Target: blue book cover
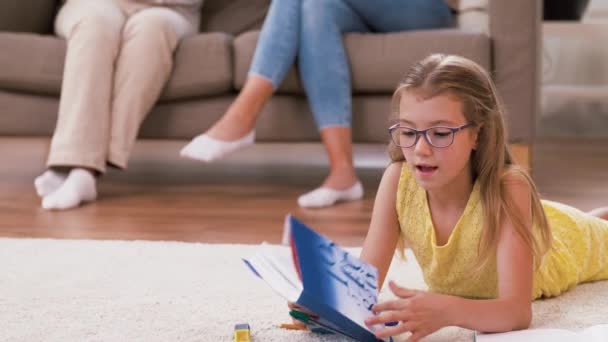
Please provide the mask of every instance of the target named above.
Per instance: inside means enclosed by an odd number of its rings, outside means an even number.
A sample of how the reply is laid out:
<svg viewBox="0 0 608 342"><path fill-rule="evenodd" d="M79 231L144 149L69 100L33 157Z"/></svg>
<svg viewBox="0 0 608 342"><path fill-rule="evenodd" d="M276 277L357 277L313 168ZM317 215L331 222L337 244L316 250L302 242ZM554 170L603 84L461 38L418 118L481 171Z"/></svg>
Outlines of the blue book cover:
<svg viewBox="0 0 608 342"><path fill-rule="evenodd" d="M378 342L371 329L364 324L364 320L374 315L370 308L377 302L378 290L378 273L376 268L351 255L332 241L317 233L289 214L286 221L286 236L291 246L291 265L283 258L273 258L268 248L265 257L257 256L245 261L255 274L266 281L270 286L289 300L316 314L316 323L359 341Z"/></svg>
<svg viewBox="0 0 608 342"><path fill-rule="evenodd" d="M292 216L288 216L290 235L303 285L303 291L296 303L328 321L350 336L360 341L379 341L365 325L364 320L372 316L371 306L377 302L378 287L377 282L378 273L376 268L351 255L332 241L319 234Z"/></svg>

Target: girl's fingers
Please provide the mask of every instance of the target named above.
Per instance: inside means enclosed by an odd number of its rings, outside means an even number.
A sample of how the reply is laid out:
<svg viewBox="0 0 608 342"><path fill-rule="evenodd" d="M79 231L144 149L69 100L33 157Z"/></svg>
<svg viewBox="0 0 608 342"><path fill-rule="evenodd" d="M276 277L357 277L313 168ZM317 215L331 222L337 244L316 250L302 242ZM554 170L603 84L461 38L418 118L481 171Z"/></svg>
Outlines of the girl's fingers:
<svg viewBox="0 0 608 342"><path fill-rule="evenodd" d="M379 324L383 324L391 322L406 321L407 317L404 312L396 311L386 311L365 320L365 324L369 326Z"/></svg>
<svg viewBox="0 0 608 342"><path fill-rule="evenodd" d="M376 304L372 307L372 311L376 313L377 313L389 310L393 311L394 310L402 310L406 308L407 306L408 301L406 300L398 299L396 300L392 300Z"/></svg>
<svg viewBox="0 0 608 342"><path fill-rule="evenodd" d="M389 286L392 292L399 297L404 298L412 297L412 296L416 295L418 291L417 290L413 290L402 287L401 287L391 280L390 282L389 280Z"/></svg>
<svg viewBox="0 0 608 342"><path fill-rule="evenodd" d="M384 328L376 331L375 334L376 337L381 339L384 338L391 336L395 336L401 334L405 332L411 332L415 329L415 324L411 322L402 322L396 326Z"/></svg>

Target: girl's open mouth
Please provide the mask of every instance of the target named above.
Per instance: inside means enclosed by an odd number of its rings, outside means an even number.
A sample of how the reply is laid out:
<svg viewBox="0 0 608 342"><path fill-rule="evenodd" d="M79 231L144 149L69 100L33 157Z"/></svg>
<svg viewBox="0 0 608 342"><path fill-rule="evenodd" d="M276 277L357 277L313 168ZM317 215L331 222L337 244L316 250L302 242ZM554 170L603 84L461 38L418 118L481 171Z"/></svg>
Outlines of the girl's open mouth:
<svg viewBox="0 0 608 342"><path fill-rule="evenodd" d="M435 166L421 165L416 165L416 171L422 175L429 175L431 174L439 168Z"/></svg>

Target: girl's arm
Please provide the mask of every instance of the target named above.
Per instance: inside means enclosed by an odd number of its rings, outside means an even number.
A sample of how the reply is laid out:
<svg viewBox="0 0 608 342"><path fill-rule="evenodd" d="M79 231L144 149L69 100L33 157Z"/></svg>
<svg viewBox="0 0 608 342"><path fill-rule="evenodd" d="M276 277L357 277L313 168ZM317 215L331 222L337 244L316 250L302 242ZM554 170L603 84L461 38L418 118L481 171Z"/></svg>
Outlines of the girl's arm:
<svg viewBox="0 0 608 342"><path fill-rule="evenodd" d="M512 222L503 210L502 221L497 249L498 298L493 300L475 300L457 299L455 305L462 308L457 310L462 314L454 316L458 319L454 322L459 326L484 332L497 332L521 329L525 329L529 326L532 317L531 306L531 300L533 276L533 255L531 250L516 232ZM514 203L518 213L528 227L532 228L530 188L527 183L516 176L507 176L505 183L506 197Z"/></svg>
<svg viewBox="0 0 608 342"><path fill-rule="evenodd" d="M399 325L380 329L375 335L380 338L396 335L408 331L413 334L407 341L415 341L445 326L458 326L483 332L502 332L527 328L531 320L531 302L533 271L533 261L532 252L514 229L513 222L504 213L497 248L498 299L482 300L468 299L424 291L402 288L391 282L389 286L398 299L374 305L374 310L378 315L365 321L370 326L398 320ZM517 181L507 183L507 196L511 196L522 218L531 228L530 197L530 187L523 182Z"/></svg>
<svg viewBox="0 0 608 342"><path fill-rule="evenodd" d="M364 243L361 255L362 260L375 266L378 270L378 288L381 289L389 267L396 247L400 232L396 209L396 197L398 185L402 167L402 163L392 163L385 171L379 186L375 201L371 219L370 227Z"/></svg>

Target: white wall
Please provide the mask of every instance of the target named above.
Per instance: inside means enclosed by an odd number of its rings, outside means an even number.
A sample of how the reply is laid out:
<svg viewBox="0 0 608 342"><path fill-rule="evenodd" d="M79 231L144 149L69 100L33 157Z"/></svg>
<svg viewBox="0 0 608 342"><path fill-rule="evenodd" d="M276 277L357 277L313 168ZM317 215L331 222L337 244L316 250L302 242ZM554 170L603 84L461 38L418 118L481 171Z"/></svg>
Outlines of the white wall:
<svg viewBox="0 0 608 342"><path fill-rule="evenodd" d="M599 20L608 21L608 0L591 0L589 4L586 12L584 16L583 21L594 21Z"/></svg>
<svg viewBox="0 0 608 342"><path fill-rule="evenodd" d="M537 129L540 136L557 137L608 138L608 0L591 0L582 21L543 22L543 64L541 98L542 112Z"/></svg>

